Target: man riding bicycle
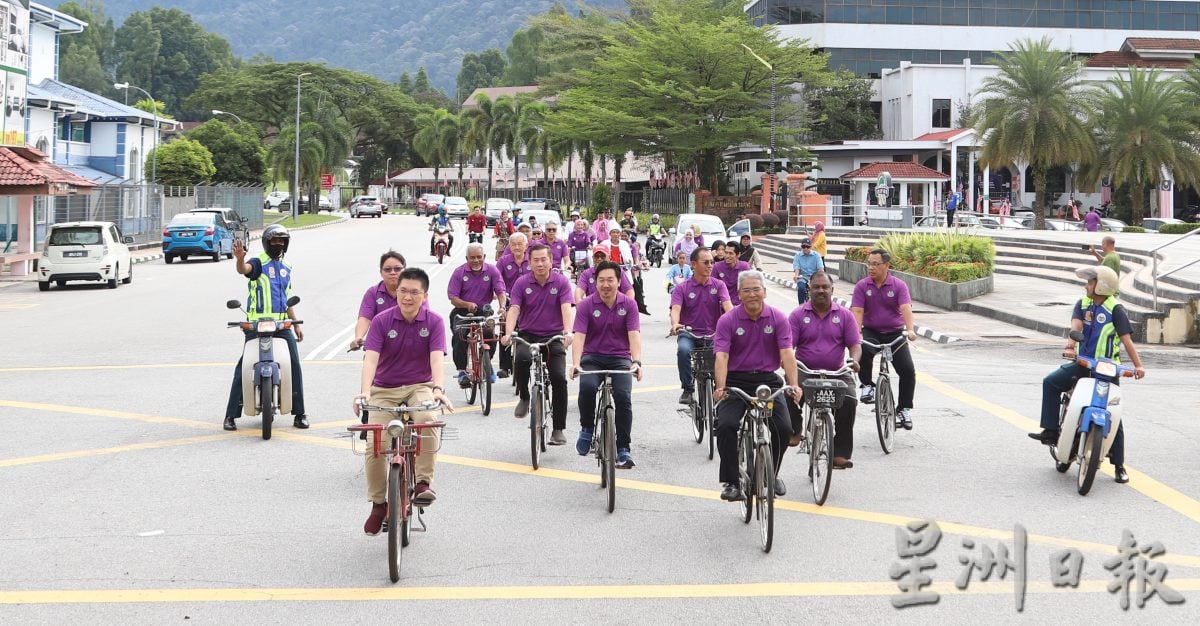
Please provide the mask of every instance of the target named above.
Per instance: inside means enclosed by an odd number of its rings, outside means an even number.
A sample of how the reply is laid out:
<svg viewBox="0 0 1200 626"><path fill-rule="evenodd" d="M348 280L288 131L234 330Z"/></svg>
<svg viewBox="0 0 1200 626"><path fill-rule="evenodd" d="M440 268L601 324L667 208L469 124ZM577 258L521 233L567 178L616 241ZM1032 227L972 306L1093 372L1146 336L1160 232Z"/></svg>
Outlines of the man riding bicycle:
<svg viewBox="0 0 1200 626"><path fill-rule="evenodd" d="M683 326L691 327L695 335L712 335L721 315L733 308L726 285L712 276L713 256L707 248L696 247L690 257L692 277L675 288L671 294L671 335L678 335L677 346L677 366L682 387L679 404L690 405L692 401L694 380L691 365L691 352L697 348L706 346L710 341L698 341L678 333Z"/></svg>
<svg viewBox="0 0 1200 626"><path fill-rule="evenodd" d="M468 358L466 341L462 336L465 326L460 330L458 319L462 317L481 315L480 311L496 301L501 310L504 306L506 292L503 277L495 266L485 262L484 244L473 242L466 247L467 262L455 270L449 281L447 292L450 303L454 306L449 315L452 332L452 353L460 387L467 388L471 386L470 377L466 370ZM484 329L485 339L491 339L495 334L491 329Z"/></svg>
<svg viewBox="0 0 1200 626"><path fill-rule="evenodd" d="M796 285L799 304L803 305L808 298L809 282L815 273L824 269L823 259L813 251L811 241L805 237L801 242L801 250L793 257L793 279Z"/></svg>
<svg viewBox="0 0 1200 626"><path fill-rule="evenodd" d="M470 216L466 217L466 225L469 238L469 243L482 243L484 238L484 232L486 228L486 218L481 207L475 207Z"/></svg>
<svg viewBox="0 0 1200 626"><path fill-rule="evenodd" d="M862 332L863 341L881 345L890 343L905 335L910 342L916 339L910 294L906 283L890 274L890 255L886 250L875 248L868 254L868 275L855 285L850 308ZM912 430L911 412L915 388L915 369L910 350L905 346L893 352L893 366L899 377L898 426ZM873 359L879 350L863 344L863 358L860 362L859 379L862 386L861 401L865 404L874 404L875 390L872 380Z"/></svg>
<svg viewBox="0 0 1200 626"><path fill-rule="evenodd" d="M573 363L570 378L575 379L578 369L591 370L627 370L636 364L638 381L642 380L640 329L639 315L634 301L618 291L620 267L611 262L602 262L595 267L598 275L596 292L578 304L574 322ZM632 377L628 375L611 375L615 407L616 443L617 453L616 468L631 469L635 464L630 454L632 415ZM595 396L603 378L597 375L585 375L581 377L578 401L581 430L575 447L582 457L589 453L595 422Z"/></svg>
<svg viewBox="0 0 1200 626"><path fill-rule="evenodd" d="M752 269L749 263L739 259L738 254L729 243L725 248L723 259L715 262L713 271L717 278L725 284L730 294L732 304L736 306L740 304L740 300L737 291L738 277L741 273Z"/></svg>
<svg viewBox="0 0 1200 626"><path fill-rule="evenodd" d="M725 398L727 386L735 387L752 396L760 384L775 390L780 388L777 372L782 366L792 399L799 401L796 362L787 315L775 308L765 304L766 290L762 273L752 270L740 274L738 288L743 303L723 315L717 323L713 342L715 355L714 377L716 387L713 398L717 403L717 449L720 455L719 481L724 484L720 499L727 501L740 501L745 499L740 482L737 463L737 444L738 432L747 408L745 402L735 397ZM792 429L785 402L775 402L769 422L772 452L777 477ZM786 495L786 485L778 476L775 480L775 494Z"/></svg>
<svg viewBox="0 0 1200 626"><path fill-rule="evenodd" d="M510 335L515 332L524 340L531 343L542 343L559 334L565 335L565 340L548 346L547 365L551 380L553 429L549 443L553 445L563 445L567 442L564 433L567 412L566 343L570 341L573 311L570 281L560 273L551 271L551 252L545 245L532 246L529 252L531 273L520 278L510 289L510 297L505 334L501 338L501 344L511 344ZM529 384L532 351L528 346L518 345L516 349L514 377L520 398L513 417L520 419L528 416L530 395Z"/></svg>
<svg viewBox="0 0 1200 626"><path fill-rule="evenodd" d="M508 249L501 254L496 266L499 270L503 278L506 291L511 295L511 290L519 278L530 273L530 264L528 254L528 239L523 233L513 233L508 240ZM511 373L513 367L512 360L512 346L501 344L500 353L498 378L507 378Z"/></svg>
<svg viewBox="0 0 1200 626"><path fill-rule="evenodd" d="M437 230L444 227L448 232L447 252L453 249L454 238L452 225L444 204L440 204L437 210L437 214L432 217L430 221L430 230L434 232L430 239L430 256L435 256L435 246L437 238Z"/></svg>
<svg viewBox="0 0 1200 626"><path fill-rule="evenodd" d="M424 305L429 283L428 275L419 268L407 268L400 275L398 305L379 314L373 319L364 344L365 352L361 376L361 391L353 398L354 411L358 410L358 402L380 406L416 406L428 400L438 400L447 410L453 408L442 387L445 343L445 323L441 316ZM364 458L368 497L372 504L372 510L364 525L366 535L377 535L387 514L386 483L387 457L369 455ZM425 434L433 439L416 458L415 476L417 481L413 499L416 506L426 506L437 498L431 486L437 449L437 434ZM368 423L386 425L392 418L389 413L375 412L368 415ZM414 423L434 421L433 411L410 413ZM413 358L427 353L428 358Z"/></svg>

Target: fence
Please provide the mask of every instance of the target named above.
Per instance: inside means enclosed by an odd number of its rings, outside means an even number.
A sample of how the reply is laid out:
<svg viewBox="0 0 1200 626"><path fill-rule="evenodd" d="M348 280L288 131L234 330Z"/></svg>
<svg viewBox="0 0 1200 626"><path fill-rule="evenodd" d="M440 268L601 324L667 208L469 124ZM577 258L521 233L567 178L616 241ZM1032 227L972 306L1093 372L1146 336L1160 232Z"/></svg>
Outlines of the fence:
<svg viewBox="0 0 1200 626"><path fill-rule="evenodd" d="M247 221L248 228L253 229L261 228L264 224L263 207L265 188L260 184L224 184L181 187L171 186L163 188L163 202L162 219L164 224L177 214L187 212L197 208L208 208L219 207L232 209Z"/></svg>
<svg viewBox="0 0 1200 626"><path fill-rule="evenodd" d="M897 206L883 207L876 205L861 205L843 204L838 197L828 198L823 216L801 215L798 205L790 208L789 215L789 227L798 227L809 226L814 221L819 220L830 226L840 226L847 227L861 225L886 228L912 228L921 218L934 214L924 205L910 206Z"/></svg>

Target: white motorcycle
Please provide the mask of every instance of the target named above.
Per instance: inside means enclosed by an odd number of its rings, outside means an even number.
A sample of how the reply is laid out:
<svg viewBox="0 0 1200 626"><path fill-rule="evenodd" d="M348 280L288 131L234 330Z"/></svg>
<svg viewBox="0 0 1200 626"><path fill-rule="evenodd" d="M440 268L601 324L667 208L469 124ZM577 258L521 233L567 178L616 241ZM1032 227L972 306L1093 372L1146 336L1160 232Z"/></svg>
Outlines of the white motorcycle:
<svg viewBox="0 0 1200 626"><path fill-rule="evenodd" d="M262 415L262 439L271 439L272 423L275 415L292 413L292 379L290 351L287 340L276 333L291 330L302 321L289 319L281 320L265 319L256 321L229 322L226 326L240 329L247 333L243 352L241 378L244 416ZM229 300L226 305L230 309L241 309L241 303L237 300ZM301 299L293 295L287 301L287 307L295 306Z"/></svg>

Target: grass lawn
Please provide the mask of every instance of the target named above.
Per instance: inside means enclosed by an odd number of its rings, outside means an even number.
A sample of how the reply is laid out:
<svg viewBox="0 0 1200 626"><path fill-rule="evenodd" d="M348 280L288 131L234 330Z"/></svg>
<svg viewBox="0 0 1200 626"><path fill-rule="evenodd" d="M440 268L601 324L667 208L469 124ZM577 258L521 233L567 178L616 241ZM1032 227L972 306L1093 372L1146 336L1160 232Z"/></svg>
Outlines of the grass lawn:
<svg viewBox="0 0 1200 626"><path fill-rule="evenodd" d="M285 214L274 211L263 211L264 224L280 223L286 227L296 227L307 226L325 223L341 219L342 215L330 214L326 213L322 214L318 214L304 213L299 215L295 224L293 224L290 214Z"/></svg>

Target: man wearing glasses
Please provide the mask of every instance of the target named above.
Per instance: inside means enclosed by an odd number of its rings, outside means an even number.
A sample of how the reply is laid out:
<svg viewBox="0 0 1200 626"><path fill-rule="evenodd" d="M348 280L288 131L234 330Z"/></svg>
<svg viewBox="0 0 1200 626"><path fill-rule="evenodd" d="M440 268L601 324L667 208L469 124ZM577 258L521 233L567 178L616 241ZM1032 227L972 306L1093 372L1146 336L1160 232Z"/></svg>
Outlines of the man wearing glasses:
<svg viewBox="0 0 1200 626"><path fill-rule="evenodd" d="M552 267L555 269L560 269L564 267L564 259L569 259L570 250L566 241L557 238L560 226L555 222L550 222L544 226L544 236L542 243L550 248L552 256Z"/></svg>
<svg viewBox="0 0 1200 626"><path fill-rule="evenodd" d="M875 390L872 380L873 360L878 351L868 346L865 342L883 345L894 341L904 333L910 342L916 340L910 293L907 284L890 274L890 253L877 247L868 254L868 275L855 285L851 303L851 310L862 331L863 344L859 375L861 386L861 401L865 404L874 404ZM908 430L912 429L911 413L915 388L915 368L909 347L905 344L893 352L893 366L899 377L898 425Z"/></svg>
<svg viewBox="0 0 1200 626"><path fill-rule="evenodd" d="M807 301L808 297L809 282L814 274L824 269L823 260L812 248L812 242L807 237L801 240L801 250L793 257L793 279L796 284L798 301L801 306Z"/></svg>
<svg viewBox="0 0 1200 626"><path fill-rule="evenodd" d="M467 346L464 337L466 326L460 329L458 319L464 316L487 315L491 313L490 305L494 299L500 308L504 307L506 293L504 281L500 272L495 266L485 262L484 244L472 242L468 245L466 251L467 262L455 270L449 281L447 292L450 303L454 306L449 315L453 334L451 339L453 359L457 372L459 387L468 388L472 385L466 369L467 365ZM486 339L492 339L494 332L489 328L484 330Z"/></svg>
<svg viewBox="0 0 1200 626"><path fill-rule="evenodd" d="M679 335L679 330L685 326L691 327L691 332L698 336L714 334L719 317L733 307L726 285L712 276L714 261L712 251L703 247L696 247L690 257L693 273L692 277L675 288L671 295L671 335L678 335L677 348L677 364L682 390L678 403L688 405L692 404L694 379L691 364L691 352L696 348L710 345L712 340L694 340L690 337Z"/></svg>

